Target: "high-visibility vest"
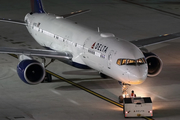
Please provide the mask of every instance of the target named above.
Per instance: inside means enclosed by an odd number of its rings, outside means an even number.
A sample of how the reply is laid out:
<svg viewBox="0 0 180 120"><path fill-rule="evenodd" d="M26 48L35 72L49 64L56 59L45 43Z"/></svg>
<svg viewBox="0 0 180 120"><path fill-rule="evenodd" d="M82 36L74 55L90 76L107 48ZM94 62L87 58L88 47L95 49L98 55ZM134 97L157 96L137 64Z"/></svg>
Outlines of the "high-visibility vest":
<svg viewBox="0 0 180 120"><path fill-rule="evenodd" d="M136 96L136 94L132 93L131 94L131 98L137 97Z"/></svg>

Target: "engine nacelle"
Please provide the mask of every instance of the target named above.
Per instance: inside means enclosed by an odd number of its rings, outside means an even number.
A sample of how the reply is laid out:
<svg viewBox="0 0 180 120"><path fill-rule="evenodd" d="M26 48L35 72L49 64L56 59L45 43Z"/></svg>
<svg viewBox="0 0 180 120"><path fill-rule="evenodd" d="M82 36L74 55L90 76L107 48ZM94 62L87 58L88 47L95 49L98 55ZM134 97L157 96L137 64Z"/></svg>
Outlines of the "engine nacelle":
<svg viewBox="0 0 180 120"><path fill-rule="evenodd" d="M27 59L26 60L22 60L18 65L17 68L17 72L22 81L28 84L34 85L40 83L44 80L45 74L45 70L41 63L37 62L39 61Z"/></svg>
<svg viewBox="0 0 180 120"><path fill-rule="evenodd" d="M153 53L149 52L147 53L143 53L146 59L148 67L148 76L151 77L157 76L161 71L162 69L163 64L161 59L156 55Z"/></svg>

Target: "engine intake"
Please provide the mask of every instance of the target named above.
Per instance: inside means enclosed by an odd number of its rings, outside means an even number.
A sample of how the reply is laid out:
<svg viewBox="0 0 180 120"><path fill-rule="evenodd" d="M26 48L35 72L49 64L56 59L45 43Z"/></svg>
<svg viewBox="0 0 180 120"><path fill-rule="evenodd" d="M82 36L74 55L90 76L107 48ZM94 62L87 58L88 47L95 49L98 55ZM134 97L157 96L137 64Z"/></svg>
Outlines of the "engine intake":
<svg viewBox="0 0 180 120"><path fill-rule="evenodd" d="M38 61L34 60L30 60L26 59L27 60L23 60L18 64L17 68L17 72L22 81L28 84L34 85L40 83L44 80L45 74L45 70L43 66Z"/></svg>
<svg viewBox="0 0 180 120"><path fill-rule="evenodd" d="M161 59L156 55L153 53L149 52L147 53L143 53L146 59L148 67L148 76L151 77L157 76L161 71L162 69L163 64Z"/></svg>

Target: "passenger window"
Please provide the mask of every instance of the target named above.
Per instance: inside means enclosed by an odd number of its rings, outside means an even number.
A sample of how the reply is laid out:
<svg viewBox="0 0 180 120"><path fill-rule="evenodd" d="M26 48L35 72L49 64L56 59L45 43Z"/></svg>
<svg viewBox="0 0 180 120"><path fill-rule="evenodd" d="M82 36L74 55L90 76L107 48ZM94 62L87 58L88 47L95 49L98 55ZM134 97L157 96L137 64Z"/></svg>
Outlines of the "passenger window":
<svg viewBox="0 0 180 120"><path fill-rule="evenodd" d="M118 59L117 62L118 65L121 65L121 59Z"/></svg>

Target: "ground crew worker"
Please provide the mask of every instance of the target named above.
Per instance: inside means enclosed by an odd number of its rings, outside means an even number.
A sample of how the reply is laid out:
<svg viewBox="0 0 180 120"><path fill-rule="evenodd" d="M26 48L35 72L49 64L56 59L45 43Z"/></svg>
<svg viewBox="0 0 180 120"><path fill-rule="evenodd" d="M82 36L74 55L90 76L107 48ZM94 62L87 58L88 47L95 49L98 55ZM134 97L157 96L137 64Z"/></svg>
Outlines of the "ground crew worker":
<svg viewBox="0 0 180 120"><path fill-rule="evenodd" d="M135 95L133 89L131 93L131 98L135 98L136 97L136 93Z"/></svg>

